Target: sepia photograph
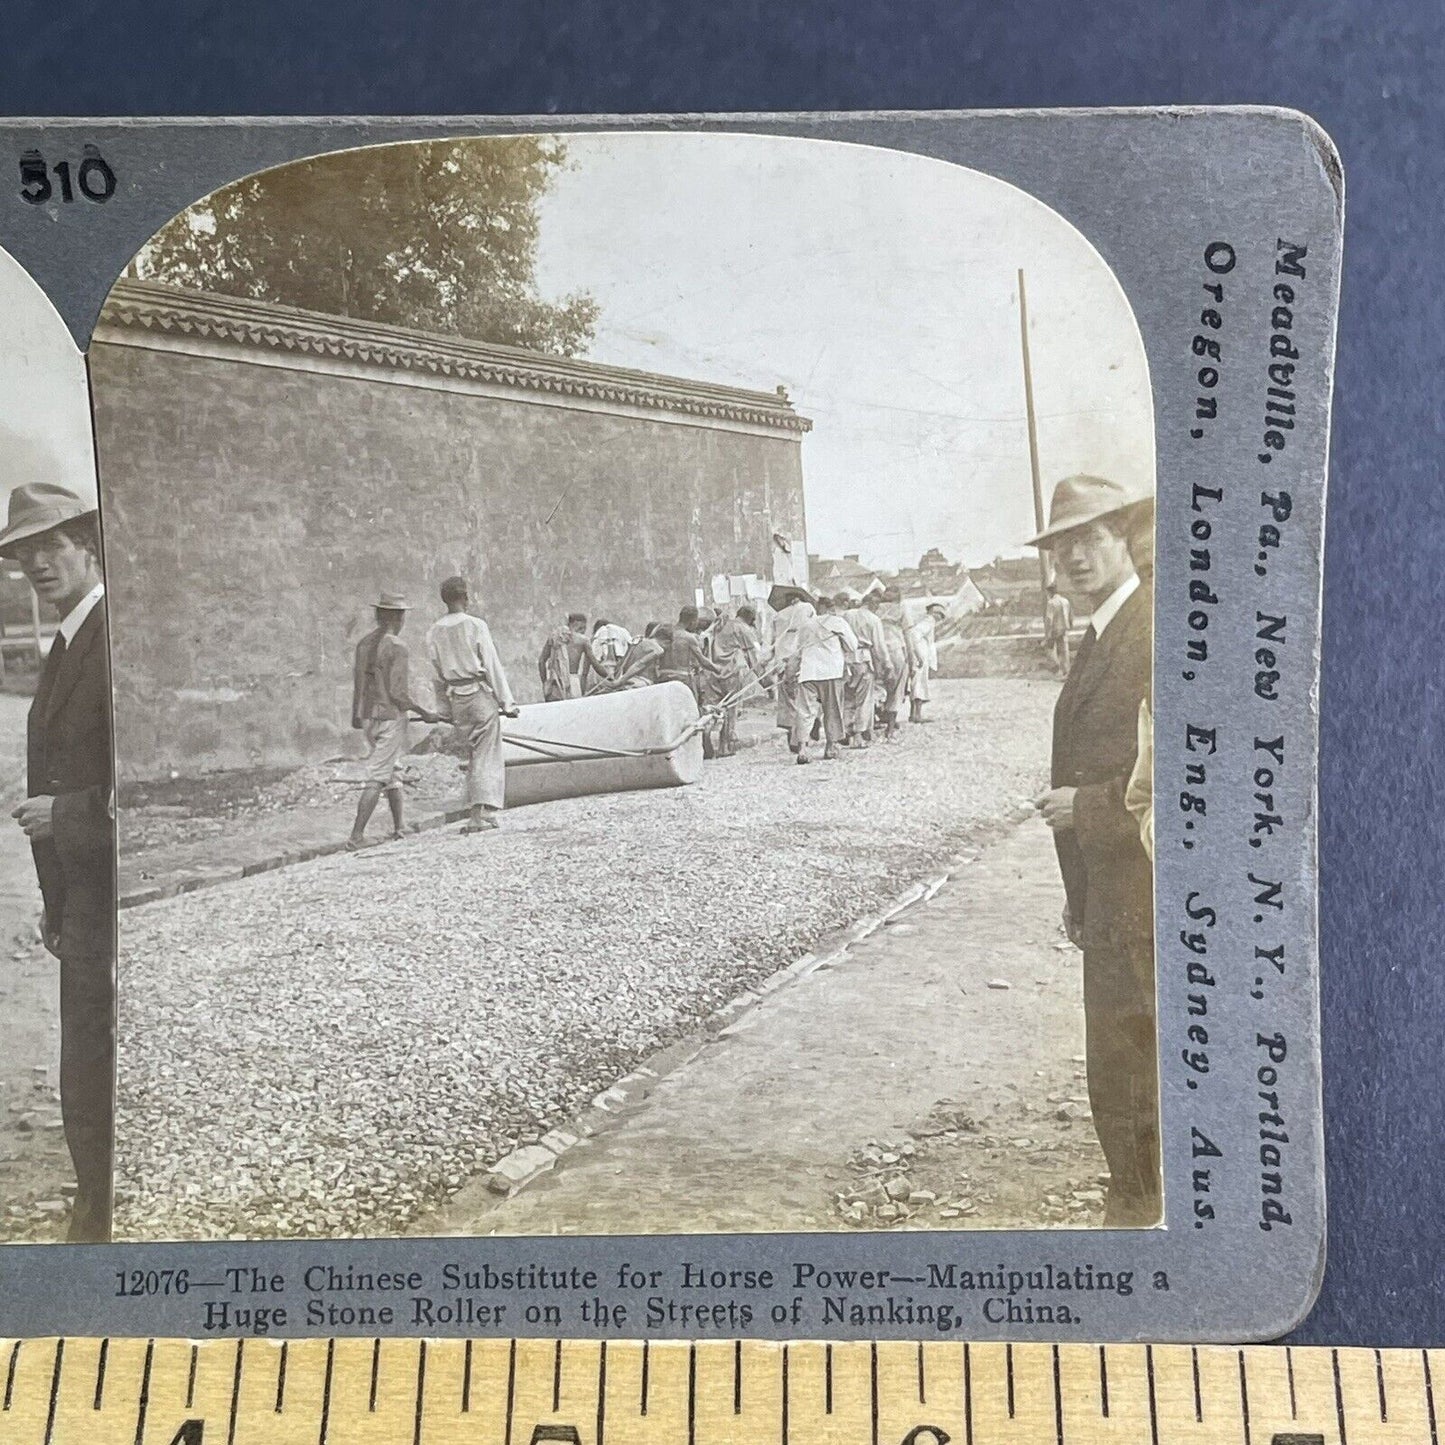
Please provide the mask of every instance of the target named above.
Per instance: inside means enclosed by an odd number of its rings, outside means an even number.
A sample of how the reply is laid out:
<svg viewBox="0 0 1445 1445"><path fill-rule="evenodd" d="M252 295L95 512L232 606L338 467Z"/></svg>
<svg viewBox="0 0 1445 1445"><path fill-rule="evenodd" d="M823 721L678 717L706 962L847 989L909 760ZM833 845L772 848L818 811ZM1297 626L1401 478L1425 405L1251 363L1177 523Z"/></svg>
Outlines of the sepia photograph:
<svg viewBox="0 0 1445 1445"><path fill-rule="evenodd" d="M115 919L111 712L104 589L85 361L46 295L10 256L0 253L0 577L0 951L0 1240L96 1242L108 1238L111 1220L115 1013Z"/></svg>
<svg viewBox="0 0 1445 1445"><path fill-rule="evenodd" d="M1153 928L1151 679L1155 438L1148 363L1130 302L1088 237L1026 192L976 170L869 146L759 136L620 132L414 142L343 151L255 174L202 198L152 237L108 295L87 356L105 576L88 476L27 446L19 418L0 415L10 507L1 545L15 784L27 689L42 692L85 599L111 633L118 956L113 1235L124 1240L1148 1227L1162 1222ZM12 1095L45 1065L41 1134L62 1104L75 1177L62 1215L12 1209L14 1237L104 1237L110 1195L81 1177L109 1151L84 1146L110 1043L79 1022L74 1105L48 1057L67 1015L37 995ZM14 898L15 951L41 992L55 989L50 893ZM110 844L109 752L104 778L44 779L63 865L62 815L82 814ZM20 813L7 857L17 889L46 888L45 820ZM110 956L86 909L110 904L94 886L58 936L59 964ZM73 565L36 561L53 532L81 554Z"/></svg>

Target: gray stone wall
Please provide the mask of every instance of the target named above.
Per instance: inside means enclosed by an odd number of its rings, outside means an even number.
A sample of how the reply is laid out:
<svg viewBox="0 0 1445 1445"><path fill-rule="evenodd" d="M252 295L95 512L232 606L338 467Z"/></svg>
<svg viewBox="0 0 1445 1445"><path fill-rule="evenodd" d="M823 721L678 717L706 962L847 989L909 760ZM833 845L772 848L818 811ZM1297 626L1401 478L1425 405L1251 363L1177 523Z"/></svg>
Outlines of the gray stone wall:
<svg viewBox="0 0 1445 1445"><path fill-rule="evenodd" d="M668 618L716 573L769 573L774 531L804 539L800 417L774 395L706 389L711 416L677 411L686 384L644 377L620 400L627 373L577 368L584 382L575 404L504 382L430 375L377 360L288 354L284 341L221 328L146 328L113 321L100 330L90 356L113 634L120 778L313 761L348 750L352 648L372 622L369 604L380 588L405 590L415 606L406 633L420 677L423 630L441 609L436 589L446 575L463 572L495 634L519 700L540 697L535 660L545 634L571 608L610 617L637 631L650 618ZM312 336L324 333L323 318L306 318Z"/></svg>

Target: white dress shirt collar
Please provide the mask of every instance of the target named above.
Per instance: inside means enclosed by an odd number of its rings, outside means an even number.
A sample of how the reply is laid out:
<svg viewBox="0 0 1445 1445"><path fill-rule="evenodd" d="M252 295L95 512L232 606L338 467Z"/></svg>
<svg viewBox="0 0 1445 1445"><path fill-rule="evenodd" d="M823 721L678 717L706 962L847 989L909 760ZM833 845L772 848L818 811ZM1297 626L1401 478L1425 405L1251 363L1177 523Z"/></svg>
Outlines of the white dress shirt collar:
<svg viewBox="0 0 1445 1445"><path fill-rule="evenodd" d="M78 631L91 612L105 594L104 583L97 583L60 621L58 629L68 648L72 643Z"/></svg>
<svg viewBox="0 0 1445 1445"><path fill-rule="evenodd" d="M1140 586L1138 575L1131 572L1127 579L1094 611L1091 622L1096 637L1100 637L1128 599Z"/></svg>

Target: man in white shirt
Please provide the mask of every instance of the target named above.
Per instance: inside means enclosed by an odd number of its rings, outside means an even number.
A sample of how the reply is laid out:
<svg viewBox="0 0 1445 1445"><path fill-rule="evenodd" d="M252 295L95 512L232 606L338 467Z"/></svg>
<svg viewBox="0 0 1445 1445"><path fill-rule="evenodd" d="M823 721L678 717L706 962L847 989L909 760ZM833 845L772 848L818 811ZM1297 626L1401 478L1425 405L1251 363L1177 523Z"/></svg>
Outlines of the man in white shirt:
<svg viewBox="0 0 1445 1445"><path fill-rule="evenodd" d="M503 758L501 718L519 716L507 678L487 623L468 612L469 591L466 579L454 575L441 584L441 598L448 610L427 633L427 650L435 675L434 683L439 712L452 723L457 735L466 741L469 756L466 792L469 816L461 831L469 834L498 827L495 816L505 803L505 767Z"/></svg>
<svg viewBox="0 0 1445 1445"><path fill-rule="evenodd" d="M944 607L938 603L930 603L920 618L908 628L911 667L910 680L910 722L922 724L931 721L923 715L923 705L932 699L930 677L939 670L936 640L938 625L946 615Z"/></svg>
<svg viewBox="0 0 1445 1445"><path fill-rule="evenodd" d="M788 665L800 650L802 630L813 623L816 615L810 596L805 590L792 584L778 584L773 587L768 598L772 655L769 671L774 678L776 698L776 723L778 728L788 733L790 749L794 717L799 705L799 686L796 668Z"/></svg>
<svg viewBox="0 0 1445 1445"><path fill-rule="evenodd" d="M798 685L797 702L791 722L789 742L799 765L812 762L806 747L815 723L820 720L825 741L823 760L836 760L844 734L842 710L842 689L848 661L857 657L857 639L847 621L834 613L832 599L821 595L814 602L814 617L804 622L792 636L797 645L789 664Z"/></svg>
<svg viewBox="0 0 1445 1445"><path fill-rule="evenodd" d="M886 668L886 645L882 624L877 614L880 599L875 594L844 607L841 599L837 599L843 618L853 630L858 644L858 655L844 682L844 711L845 745L863 747L871 743L878 701L879 682Z"/></svg>
<svg viewBox="0 0 1445 1445"><path fill-rule="evenodd" d="M1051 552L1062 587L1093 612L1090 624L1055 706L1050 787L1036 803L1053 835L1065 892L1065 928L1082 950L1088 1087L1095 1129L1110 1172L1104 1223L1115 1228L1156 1223L1161 1205L1152 867L1125 797L1138 757L1138 719L1152 682L1152 598L1140 584L1128 546L1127 512L1138 499L1109 479L1077 475L1057 484L1048 526L1031 544Z"/></svg>
<svg viewBox="0 0 1445 1445"><path fill-rule="evenodd" d="M1069 600L1059 591L1056 582L1050 582L1047 587L1047 600L1044 616L1044 647L1052 659L1061 677L1067 676L1070 664L1069 640L1068 633L1073 624L1073 611Z"/></svg>

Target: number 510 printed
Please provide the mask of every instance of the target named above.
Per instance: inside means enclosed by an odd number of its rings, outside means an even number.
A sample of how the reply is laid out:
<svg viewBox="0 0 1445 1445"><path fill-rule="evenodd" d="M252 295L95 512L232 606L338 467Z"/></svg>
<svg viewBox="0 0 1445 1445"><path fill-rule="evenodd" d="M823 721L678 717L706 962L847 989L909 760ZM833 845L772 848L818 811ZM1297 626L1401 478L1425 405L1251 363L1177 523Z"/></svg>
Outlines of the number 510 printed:
<svg viewBox="0 0 1445 1445"><path fill-rule="evenodd" d="M113 196L117 184L114 172L95 146L86 145L78 165L67 159L49 163L39 150L27 150L19 157L20 197L32 205L45 204L57 196L62 203L74 202L79 196L92 203L103 204Z"/></svg>

